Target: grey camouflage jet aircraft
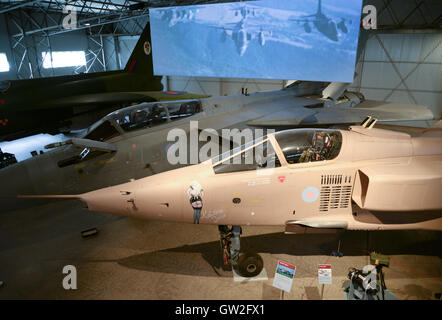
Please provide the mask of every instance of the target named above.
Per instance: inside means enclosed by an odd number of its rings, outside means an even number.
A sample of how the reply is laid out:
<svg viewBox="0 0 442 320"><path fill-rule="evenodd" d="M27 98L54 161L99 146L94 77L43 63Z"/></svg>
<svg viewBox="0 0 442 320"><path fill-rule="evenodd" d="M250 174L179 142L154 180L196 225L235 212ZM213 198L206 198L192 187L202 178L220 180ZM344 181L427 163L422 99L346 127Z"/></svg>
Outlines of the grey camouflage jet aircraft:
<svg viewBox="0 0 442 320"><path fill-rule="evenodd" d="M322 34L331 40L337 42L339 39L338 29L344 33L348 33L348 28L346 23L352 23L351 21L347 21L343 18L337 23L330 18L325 15L322 10L322 0L318 0L318 8L316 13L312 15L305 16L301 18L291 18L290 20L295 22L302 23L304 28L305 32L310 33L312 32L312 28L311 24Z"/></svg>
<svg viewBox="0 0 442 320"><path fill-rule="evenodd" d="M9 181L0 185L1 211L8 211L40 204L42 200L16 199L15 195L50 194L78 194L131 181L180 167L186 164L173 165L168 162L167 155L172 144L167 138L170 129L181 128L189 135L190 131L189 120L198 121L199 130L211 128L219 132L223 129L263 128L280 130L289 128L308 127L326 127L339 124L346 125L358 123L368 116L372 116L382 121L432 120L434 116L428 108L423 106L365 100L361 94L347 91L345 84L334 83L304 82L298 81L284 89L277 91L176 101L145 103L114 111L68 141L48 146L51 150L7 167L0 170L0 181Z"/></svg>

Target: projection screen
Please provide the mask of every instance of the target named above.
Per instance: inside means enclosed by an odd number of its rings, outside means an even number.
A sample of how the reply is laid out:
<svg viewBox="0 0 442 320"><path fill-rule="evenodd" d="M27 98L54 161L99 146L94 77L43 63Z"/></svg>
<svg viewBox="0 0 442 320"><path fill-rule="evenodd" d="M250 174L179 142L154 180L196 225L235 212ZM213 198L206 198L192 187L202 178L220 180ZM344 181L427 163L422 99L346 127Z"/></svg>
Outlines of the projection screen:
<svg viewBox="0 0 442 320"><path fill-rule="evenodd" d="M204 5L185 6L149 9L152 38L152 50L154 65L154 74L159 75L230 78L287 79L322 81L353 82L362 6L362 0L265 0Z"/></svg>

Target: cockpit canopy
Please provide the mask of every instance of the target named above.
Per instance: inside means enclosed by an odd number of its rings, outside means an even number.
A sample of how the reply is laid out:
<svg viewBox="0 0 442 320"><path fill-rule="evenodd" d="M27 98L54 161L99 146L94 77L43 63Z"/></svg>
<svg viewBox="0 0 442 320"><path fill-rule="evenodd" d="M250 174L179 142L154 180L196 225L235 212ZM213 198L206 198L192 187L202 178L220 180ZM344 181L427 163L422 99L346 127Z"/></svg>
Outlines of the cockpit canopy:
<svg viewBox="0 0 442 320"><path fill-rule="evenodd" d="M189 101L184 101L164 103L161 102L141 104L134 108L120 110L113 113L113 118L118 126L120 126L125 132L136 130L141 128L150 127L166 122L176 120L187 117L200 112L201 108L200 102L196 100Z"/></svg>
<svg viewBox="0 0 442 320"><path fill-rule="evenodd" d="M213 169L216 174L243 171L247 171L259 169L281 167L281 162L277 154L280 149L288 165L319 161L333 160L339 155L342 145L342 134L338 130L315 129L297 129L293 130L282 131L274 134L277 145L273 144L272 140L267 137L251 142L224 154L219 157L212 158Z"/></svg>
<svg viewBox="0 0 442 320"><path fill-rule="evenodd" d="M202 111L200 100L182 100L180 101L144 103L118 110L111 113L90 127L85 137L87 139L102 141L106 141L123 133L153 127L163 123L174 121L191 116Z"/></svg>
<svg viewBox="0 0 442 320"><path fill-rule="evenodd" d="M274 135L288 164L292 164L317 161L333 160L337 157L341 149L342 143L342 134L336 130L314 129L305 129L300 130L291 130L279 132Z"/></svg>

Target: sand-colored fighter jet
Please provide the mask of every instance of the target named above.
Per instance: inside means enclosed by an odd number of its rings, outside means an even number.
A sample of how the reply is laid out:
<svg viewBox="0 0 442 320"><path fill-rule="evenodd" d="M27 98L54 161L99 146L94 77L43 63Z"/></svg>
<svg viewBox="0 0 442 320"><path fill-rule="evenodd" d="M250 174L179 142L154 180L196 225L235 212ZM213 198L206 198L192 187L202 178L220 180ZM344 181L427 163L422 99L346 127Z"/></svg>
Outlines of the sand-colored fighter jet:
<svg viewBox="0 0 442 320"><path fill-rule="evenodd" d="M58 196L42 196L60 198L78 198L85 202L89 210L131 217L189 223L214 224L219 226L225 261L236 267L243 276L254 276L261 271L263 263L259 255L249 254L239 255L241 227L261 225L285 227L286 232L303 232L334 229L355 230L442 230L442 199L439 194L442 189L442 121L430 128L405 132L373 128L376 120L368 118L361 126L353 126L346 130L318 129L296 129L277 132L200 164L165 172L135 181L78 195Z"/></svg>

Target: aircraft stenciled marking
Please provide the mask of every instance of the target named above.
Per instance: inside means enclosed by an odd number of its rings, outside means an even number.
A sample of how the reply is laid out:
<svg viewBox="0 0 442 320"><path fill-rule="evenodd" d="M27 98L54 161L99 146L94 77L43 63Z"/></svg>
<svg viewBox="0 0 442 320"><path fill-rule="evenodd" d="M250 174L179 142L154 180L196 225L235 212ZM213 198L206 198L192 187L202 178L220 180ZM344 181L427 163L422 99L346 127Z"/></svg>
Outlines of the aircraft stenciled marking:
<svg viewBox="0 0 442 320"><path fill-rule="evenodd" d="M114 158L109 158L111 159L101 160L100 159L99 164L106 164L116 162L116 159Z"/></svg>
<svg viewBox="0 0 442 320"><path fill-rule="evenodd" d="M201 219L206 219L213 222L214 223L216 223L222 219L224 219L226 216L223 209L218 209L220 210L204 211L204 212L201 217Z"/></svg>
<svg viewBox="0 0 442 320"><path fill-rule="evenodd" d="M319 190L315 187L308 187L303 191L302 196L303 200L308 203L313 202L317 200L319 196Z"/></svg>
<svg viewBox="0 0 442 320"><path fill-rule="evenodd" d="M256 186L260 185L269 184L271 183L270 178L262 178L264 179L259 179L251 180L247 182L248 184L248 186Z"/></svg>
<svg viewBox="0 0 442 320"><path fill-rule="evenodd" d="M279 176L278 179L282 184L284 182L286 177L284 176Z"/></svg>

